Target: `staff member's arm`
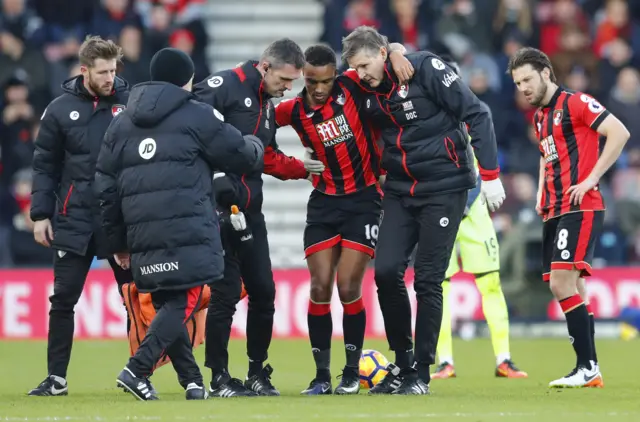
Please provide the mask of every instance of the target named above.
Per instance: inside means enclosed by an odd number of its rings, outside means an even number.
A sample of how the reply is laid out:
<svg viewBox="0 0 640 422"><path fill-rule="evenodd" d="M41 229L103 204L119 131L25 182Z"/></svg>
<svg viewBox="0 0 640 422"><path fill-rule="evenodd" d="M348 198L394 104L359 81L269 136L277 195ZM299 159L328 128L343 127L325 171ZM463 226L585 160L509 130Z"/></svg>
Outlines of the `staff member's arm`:
<svg viewBox="0 0 640 422"><path fill-rule="evenodd" d="M111 123L105 134L104 140L97 161L95 179L93 186L94 192L100 207L101 225L107 237L108 248L110 252L114 253L117 261L125 269L129 267L129 260L127 252L126 228L121 207L121 199L118 192L117 179L120 168L119 154L122 148L122 143L118 143L115 134L119 117L117 116Z"/></svg>
<svg viewBox="0 0 640 422"><path fill-rule="evenodd" d="M212 169L229 173L242 174L251 172L261 167L264 153L264 147L260 139L252 135L243 135L232 125L224 123L224 116L215 109L205 104L199 103L203 117L197 120L202 123L198 129L197 140L202 149L203 154Z"/></svg>
<svg viewBox="0 0 640 422"><path fill-rule="evenodd" d="M505 193L499 177L499 170L497 155L497 146L493 124L489 111L466 85L460 79L454 70L437 58L432 56L425 59L415 77L429 95L429 97L461 122L465 122L469 125L471 140L475 155L478 161L482 183L482 197L487 203L491 211L497 210L505 199Z"/></svg>
<svg viewBox="0 0 640 422"><path fill-rule="evenodd" d="M36 139L32 165L34 173L32 187L32 196L30 216L34 223L34 237L37 243L49 248L53 235L51 220L55 212L56 194L60 183L64 157L63 138L63 133L55 116L50 110L46 109L41 119L41 125Z"/></svg>

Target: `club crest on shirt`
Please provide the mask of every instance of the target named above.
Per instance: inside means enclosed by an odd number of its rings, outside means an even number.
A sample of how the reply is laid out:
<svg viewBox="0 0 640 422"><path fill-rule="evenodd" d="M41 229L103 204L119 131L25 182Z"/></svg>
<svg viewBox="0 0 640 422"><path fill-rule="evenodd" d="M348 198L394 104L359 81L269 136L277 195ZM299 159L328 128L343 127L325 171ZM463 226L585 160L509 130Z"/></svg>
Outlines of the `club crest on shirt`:
<svg viewBox="0 0 640 422"><path fill-rule="evenodd" d="M400 85L398 89L398 95L403 99L407 97L408 93L408 85L404 84L402 85Z"/></svg>
<svg viewBox="0 0 640 422"><path fill-rule="evenodd" d="M553 119L554 125L558 126L561 122L563 117L563 110L554 110L553 115Z"/></svg>
<svg viewBox="0 0 640 422"><path fill-rule="evenodd" d="M124 105L118 104L114 104L111 109L113 117L117 116L119 114L123 111L124 111L126 107Z"/></svg>
<svg viewBox="0 0 640 422"><path fill-rule="evenodd" d="M344 94L339 94L336 98L336 103L340 105L344 105L346 101Z"/></svg>

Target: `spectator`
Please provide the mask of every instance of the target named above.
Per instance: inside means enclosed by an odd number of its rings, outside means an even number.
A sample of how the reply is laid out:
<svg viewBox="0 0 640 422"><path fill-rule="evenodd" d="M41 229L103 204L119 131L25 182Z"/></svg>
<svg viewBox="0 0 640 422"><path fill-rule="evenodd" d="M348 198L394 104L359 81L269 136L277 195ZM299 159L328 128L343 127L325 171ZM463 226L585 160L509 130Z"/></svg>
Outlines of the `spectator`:
<svg viewBox="0 0 640 422"><path fill-rule="evenodd" d="M523 43L529 46L537 47L536 32L537 28L534 22L534 17L530 2L526 0L500 0L498 8L493 21L494 47L497 51L503 49L503 40L515 34L519 36Z"/></svg>
<svg viewBox="0 0 640 422"><path fill-rule="evenodd" d="M7 33L16 38L20 42L26 44L30 47L35 48L39 48L44 44L46 32L41 18L31 9L26 7L25 0L2 0L2 4L0 14L0 33Z"/></svg>
<svg viewBox="0 0 640 422"><path fill-rule="evenodd" d="M619 38L625 40L631 47L634 56L640 55L640 29L637 24L630 19L628 4L626 0L608 0L605 7L605 16L602 22L598 26L595 37L594 44L594 51L599 57L603 58L608 56L608 51L609 43Z"/></svg>
<svg viewBox="0 0 640 422"><path fill-rule="evenodd" d="M137 26L125 26L120 33L119 40L119 44L123 49L123 58L122 60L123 70L118 74L123 78L132 86L145 81L149 81L149 61L143 52L142 37L142 32Z"/></svg>
<svg viewBox="0 0 640 422"><path fill-rule="evenodd" d="M540 49L546 53L550 57L556 54L561 49L560 41L562 31L565 25L572 25L577 26L584 31L588 31L589 27L585 14L579 8L575 0L553 0L541 2L538 7L538 14L540 21L540 42L539 40Z"/></svg>
<svg viewBox="0 0 640 422"><path fill-rule="evenodd" d="M561 84L567 84L567 79L572 72L578 70L578 76L588 76L592 78L589 81L590 86L581 87L581 90L591 93L595 91L595 79L598 64L598 60L591 48L588 33L586 32L577 25L571 24L565 24L562 28L560 34L559 47L556 53L550 57L556 76Z"/></svg>
<svg viewBox="0 0 640 422"><path fill-rule="evenodd" d="M7 178L11 178L16 171L31 164L31 158L33 154L32 121L38 117L29 101L29 89L27 75L22 70L9 79L3 89L4 97L4 106L0 123L0 136L5 146L3 150L7 151L4 169Z"/></svg>
<svg viewBox="0 0 640 422"><path fill-rule="evenodd" d="M617 79L617 83L613 88L608 99L607 103L609 110L624 123L631 135L626 147L625 152L627 156L628 164L636 168L640 168L640 76L637 69L630 67L626 67L621 70Z"/></svg>
<svg viewBox="0 0 640 422"><path fill-rule="evenodd" d="M141 26L141 22L140 18L130 5L130 0L101 0L100 4L94 12L91 28L92 35L98 35L105 39L117 40L121 32L125 26Z"/></svg>
<svg viewBox="0 0 640 422"><path fill-rule="evenodd" d="M617 76L621 69L628 66L633 66L633 52L627 42L621 38L617 38L608 43L607 56L599 61L598 69L600 90L601 94L606 96L610 91L616 82Z"/></svg>
<svg viewBox="0 0 640 422"><path fill-rule="evenodd" d="M485 7L477 7L483 3L476 0L453 0L449 6L444 8L442 17L437 24L437 31L440 38L444 39L447 35L454 34L459 34L465 37L474 47L474 51L490 54L494 54L494 49L493 34L491 25L492 19L492 9Z"/></svg>

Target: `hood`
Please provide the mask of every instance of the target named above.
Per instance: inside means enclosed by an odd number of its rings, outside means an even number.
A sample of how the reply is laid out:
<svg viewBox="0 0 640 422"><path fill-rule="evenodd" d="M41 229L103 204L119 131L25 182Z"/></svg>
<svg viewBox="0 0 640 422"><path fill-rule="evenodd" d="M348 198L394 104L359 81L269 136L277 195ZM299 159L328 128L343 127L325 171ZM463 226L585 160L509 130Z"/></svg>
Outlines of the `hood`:
<svg viewBox="0 0 640 422"><path fill-rule="evenodd" d="M131 91L127 107L127 111L130 116L133 123L139 127L153 127L157 125L165 118L190 100L195 99L195 95L173 84L162 82L145 82L134 86Z"/></svg>
<svg viewBox="0 0 640 422"><path fill-rule="evenodd" d="M81 75L68 79L63 82L61 86L63 91L70 94L82 97L86 97L91 99L95 98L85 89L83 81L83 77L84 76ZM129 83L125 80L117 76L116 76L114 80L114 93L116 97L119 94L128 91L129 87ZM109 98L108 96L103 98Z"/></svg>

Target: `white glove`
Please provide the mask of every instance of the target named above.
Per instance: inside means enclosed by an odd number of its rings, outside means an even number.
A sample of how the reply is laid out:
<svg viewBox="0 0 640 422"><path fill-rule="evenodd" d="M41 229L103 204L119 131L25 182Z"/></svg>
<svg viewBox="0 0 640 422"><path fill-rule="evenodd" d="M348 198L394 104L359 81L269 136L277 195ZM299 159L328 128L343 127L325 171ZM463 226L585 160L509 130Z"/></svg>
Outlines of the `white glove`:
<svg viewBox="0 0 640 422"><path fill-rule="evenodd" d="M310 173L320 175L325 169L324 164L320 161L316 160L312 158L313 149L306 147L305 150L304 160L303 161L305 169Z"/></svg>
<svg viewBox="0 0 640 422"><path fill-rule="evenodd" d="M481 199L483 204L487 204L490 211L493 212L497 211L502 204L506 196L503 186L500 179L496 177L496 179L488 181L481 181Z"/></svg>

